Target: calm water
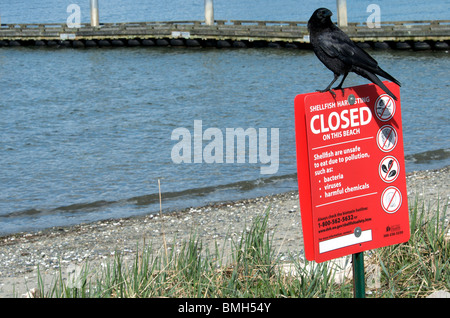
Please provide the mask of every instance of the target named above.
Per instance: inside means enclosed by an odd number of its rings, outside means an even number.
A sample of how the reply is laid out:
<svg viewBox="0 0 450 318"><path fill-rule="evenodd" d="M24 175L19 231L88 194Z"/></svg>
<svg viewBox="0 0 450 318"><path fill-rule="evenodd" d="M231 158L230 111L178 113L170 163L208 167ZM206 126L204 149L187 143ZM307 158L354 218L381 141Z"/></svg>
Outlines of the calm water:
<svg viewBox="0 0 450 318"><path fill-rule="evenodd" d="M158 182L160 178L164 209L202 205L208 202L279 193L297 188L293 104L295 95L325 87L333 77L310 51L267 49L220 50L214 49L128 48L74 50L67 49L2 48L0 55L0 235L21 231L158 212ZM415 52L371 51L382 67L402 82L401 94L407 171L437 168L450 164L449 106L450 58L447 52ZM172 140L172 132L180 127L190 132L194 151L194 121L202 121L202 132L209 128L217 128L225 134L227 128L268 128L269 150L272 142L270 128L279 128L279 165L275 174L261 175L262 163L238 163L173 163L171 153L178 140ZM100 1L101 21L202 20L202 1L173 1L163 5L155 1ZM296 1L253 1L254 5L243 5L241 1L215 1L216 19L306 20L310 14L299 9L315 10L315 2L303 5ZM67 17L65 7L72 2L68 0L61 13L53 0L46 2L46 6L40 1L17 1L0 7L2 23L23 22L64 22ZM446 18L441 10L428 17L429 9L449 2L432 2L405 17L401 15L401 9L407 2L399 1L386 20ZM364 1L358 2L362 10L349 10L349 21L364 21L366 16ZM345 85L360 85L368 81L350 74ZM383 12L388 11L390 1L379 1ZM323 1L324 5L334 9L335 1ZM299 15L286 7L298 8ZM83 1L81 10L90 1Z"/></svg>

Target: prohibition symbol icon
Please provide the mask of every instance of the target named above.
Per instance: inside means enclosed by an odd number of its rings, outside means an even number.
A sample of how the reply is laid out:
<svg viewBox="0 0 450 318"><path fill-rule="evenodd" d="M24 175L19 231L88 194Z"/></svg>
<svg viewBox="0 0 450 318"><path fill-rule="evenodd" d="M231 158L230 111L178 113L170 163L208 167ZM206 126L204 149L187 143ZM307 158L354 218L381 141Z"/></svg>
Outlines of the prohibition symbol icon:
<svg viewBox="0 0 450 318"><path fill-rule="evenodd" d="M391 119L394 115L395 114L396 106L395 102L393 98L386 94L385 94L378 97L375 103L375 114L378 119L382 121L387 121Z"/></svg>
<svg viewBox="0 0 450 318"><path fill-rule="evenodd" d="M397 178L399 174L400 166L398 161L395 157L391 156L387 156L381 160L379 167L379 174L382 180L387 183L390 183L397 179Z"/></svg>
<svg viewBox="0 0 450 318"><path fill-rule="evenodd" d="M402 197L400 192L399 189L393 186L390 186L384 190L381 196L381 204L384 211L391 214L397 212L399 209L401 205L402 201Z"/></svg>
<svg viewBox="0 0 450 318"><path fill-rule="evenodd" d="M393 127L389 125L385 125L378 130L377 137L377 144L380 150L384 152L388 152L394 149L397 144L398 136L396 131Z"/></svg>

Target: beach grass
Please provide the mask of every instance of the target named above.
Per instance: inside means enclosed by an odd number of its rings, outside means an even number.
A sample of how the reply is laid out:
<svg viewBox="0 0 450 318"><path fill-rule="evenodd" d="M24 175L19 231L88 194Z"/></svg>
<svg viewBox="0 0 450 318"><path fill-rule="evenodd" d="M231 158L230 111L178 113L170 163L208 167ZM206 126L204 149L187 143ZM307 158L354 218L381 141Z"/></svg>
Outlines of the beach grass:
<svg viewBox="0 0 450 318"><path fill-rule="evenodd" d="M237 240L231 240L231 249L227 252L216 243L212 249L208 248L192 233L189 240L182 243L179 249L169 248L154 249L151 244L138 247L133 260L125 260L119 251L107 262L95 268L86 263L77 274L67 278L56 276L50 287L45 288L42 276L38 274L38 297L61 298L99 298L190 297L202 298L231 297L265 297L269 298L286 297L310 298L314 297L339 298L353 298L353 286L352 275L337 279L342 270L332 266L332 261L317 264L293 256L290 262L282 261L273 244L272 236L268 228L269 212L265 212L262 216L255 219L248 230ZM404 298L425 297L437 290L450 290L450 256L449 225L446 219L447 203L434 206L416 200L410 208L411 237L408 242L365 252L365 266L378 268L378 275L374 278L376 284L366 284L366 297L387 298Z"/></svg>

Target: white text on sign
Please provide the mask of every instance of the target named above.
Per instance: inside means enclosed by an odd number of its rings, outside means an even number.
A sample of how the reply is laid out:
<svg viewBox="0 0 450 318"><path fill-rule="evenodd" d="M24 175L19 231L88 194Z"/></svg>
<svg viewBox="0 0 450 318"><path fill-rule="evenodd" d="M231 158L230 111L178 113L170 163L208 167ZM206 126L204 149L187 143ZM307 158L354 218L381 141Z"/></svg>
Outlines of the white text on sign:
<svg viewBox="0 0 450 318"><path fill-rule="evenodd" d="M330 131L335 131L339 129L344 129L357 127L362 126L369 124L372 118L372 114L368 106L349 109L345 109L340 112L332 112L325 118L324 114L315 115L311 118L310 127L311 131L315 134L326 133Z"/></svg>

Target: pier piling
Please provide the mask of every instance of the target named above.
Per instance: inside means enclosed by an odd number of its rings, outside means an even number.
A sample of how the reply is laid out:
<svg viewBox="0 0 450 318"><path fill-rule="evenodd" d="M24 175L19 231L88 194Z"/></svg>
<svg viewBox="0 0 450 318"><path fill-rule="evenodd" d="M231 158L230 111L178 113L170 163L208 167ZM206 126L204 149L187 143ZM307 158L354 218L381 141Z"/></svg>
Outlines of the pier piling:
<svg viewBox="0 0 450 318"><path fill-rule="evenodd" d="M214 15L213 0L205 0L205 24L208 25L213 25L214 23Z"/></svg>
<svg viewBox="0 0 450 318"><path fill-rule="evenodd" d="M98 4L98 0L90 0L91 21L91 26L94 27L99 27L99 13Z"/></svg>
<svg viewBox="0 0 450 318"><path fill-rule="evenodd" d="M346 27L348 26L347 15L347 7L346 0L337 0L337 12L338 26L341 27Z"/></svg>

